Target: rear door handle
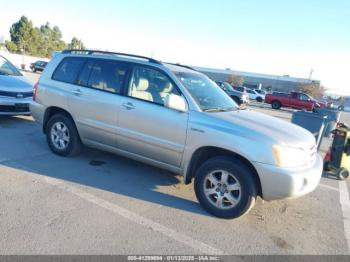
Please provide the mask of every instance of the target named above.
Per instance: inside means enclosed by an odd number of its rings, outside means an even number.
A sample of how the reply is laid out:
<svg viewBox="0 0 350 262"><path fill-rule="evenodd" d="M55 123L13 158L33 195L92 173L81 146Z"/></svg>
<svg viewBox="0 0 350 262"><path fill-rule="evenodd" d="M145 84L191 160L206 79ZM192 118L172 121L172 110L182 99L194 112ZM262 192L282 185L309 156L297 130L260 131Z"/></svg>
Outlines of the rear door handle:
<svg viewBox="0 0 350 262"><path fill-rule="evenodd" d="M77 96L78 96L82 95L82 91L79 89L75 89L77 90L73 90L72 93Z"/></svg>
<svg viewBox="0 0 350 262"><path fill-rule="evenodd" d="M135 108L135 106L130 102L126 102L128 103L123 103L122 105L125 109L130 110L136 109Z"/></svg>

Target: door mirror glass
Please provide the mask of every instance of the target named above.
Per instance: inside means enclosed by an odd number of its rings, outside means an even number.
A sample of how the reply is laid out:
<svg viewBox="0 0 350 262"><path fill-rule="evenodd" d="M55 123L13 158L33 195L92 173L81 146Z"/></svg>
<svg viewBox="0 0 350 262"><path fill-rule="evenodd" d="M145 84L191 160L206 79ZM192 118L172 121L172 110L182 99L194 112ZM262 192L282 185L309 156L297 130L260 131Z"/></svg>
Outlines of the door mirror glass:
<svg viewBox="0 0 350 262"><path fill-rule="evenodd" d="M172 109L182 112L187 112L187 105L185 99L181 96L173 94L170 94L165 98L164 105L169 108Z"/></svg>

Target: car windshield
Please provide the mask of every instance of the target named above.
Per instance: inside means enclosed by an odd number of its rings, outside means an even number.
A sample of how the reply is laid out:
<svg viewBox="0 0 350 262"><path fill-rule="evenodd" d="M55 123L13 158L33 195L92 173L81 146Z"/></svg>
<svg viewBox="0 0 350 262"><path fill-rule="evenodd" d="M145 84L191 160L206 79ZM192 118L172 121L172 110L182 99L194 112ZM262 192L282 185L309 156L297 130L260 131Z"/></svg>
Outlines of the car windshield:
<svg viewBox="0 0 350 262"><path fill-rule="evenodd" d="M227 91L229 91L233 92L235 90L233 88L229 83L225 82L223 84Z"/></svg>
<svg viewBox="0 0 350 262"><path fill-rule="evenodd" d="M258 93L260 94L264 94L266 93L262 90L256 89L258 90L254 90Z"/></svg>
<svg viewBox="0 0 350 262"><path fill-rule="evenodd" d="M4 58L0 56L0 75L8 75L17 76L21 76L21 73L17 70L15 66L10 63L9 61Z"/></svg>
<svg viewBox="0 0 350 262"><path fill-rule="evenodd" d="M173 72L176 76L182 83L202 110L209 112L216 112L237 110L239 108L237 104L221 89L211 80L207 77L201 74L196 73L180 72Z"/></svg>

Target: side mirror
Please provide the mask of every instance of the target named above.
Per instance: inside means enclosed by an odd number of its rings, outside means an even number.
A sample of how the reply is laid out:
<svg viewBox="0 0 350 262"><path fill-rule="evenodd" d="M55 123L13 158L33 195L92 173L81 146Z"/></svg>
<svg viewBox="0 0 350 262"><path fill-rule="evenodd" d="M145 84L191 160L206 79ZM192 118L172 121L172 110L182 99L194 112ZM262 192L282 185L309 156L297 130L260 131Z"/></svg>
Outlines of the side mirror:
<svg viewBox="0 0 350 262"><path fill-rule="evenodd" d="M169 108L172 109L182 112L187 112L187 105L185 99L181 96L173 94L170 94L165 98L164 105Z"/></svg>

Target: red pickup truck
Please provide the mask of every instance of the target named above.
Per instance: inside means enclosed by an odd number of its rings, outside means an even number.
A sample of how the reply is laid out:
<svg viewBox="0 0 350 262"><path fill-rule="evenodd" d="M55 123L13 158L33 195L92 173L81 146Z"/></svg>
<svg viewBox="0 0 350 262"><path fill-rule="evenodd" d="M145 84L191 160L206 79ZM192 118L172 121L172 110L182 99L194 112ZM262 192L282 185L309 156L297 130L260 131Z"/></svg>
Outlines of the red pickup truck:
<svg viewBox="0 0 350 262"><path fill-rule="evenodd" d="M323 107L324 105L318 102L308 95L303 93L295 92L289 93L274 92L271 94L267 94L265 97L265 103L271 104L272 108L275 109L279 109L282 107L287 107L297 109L302 109L306 110L311 111L315 108Z"/></svg>

